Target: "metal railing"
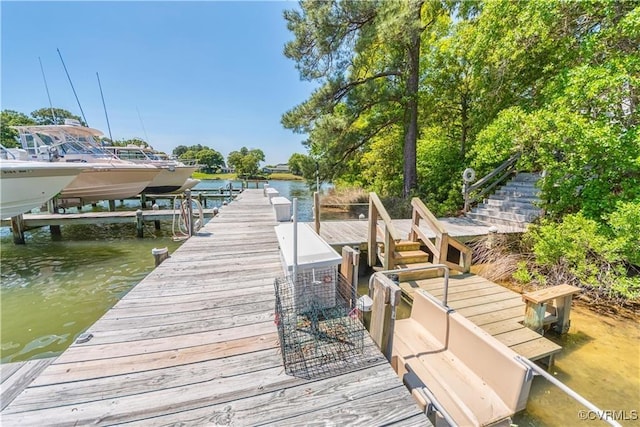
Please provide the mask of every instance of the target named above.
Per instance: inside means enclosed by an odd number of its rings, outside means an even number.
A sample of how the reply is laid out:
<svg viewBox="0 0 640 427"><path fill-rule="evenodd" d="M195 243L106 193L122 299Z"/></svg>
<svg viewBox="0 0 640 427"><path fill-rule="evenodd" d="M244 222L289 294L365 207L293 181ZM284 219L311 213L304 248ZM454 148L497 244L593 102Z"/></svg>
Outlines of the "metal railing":
<svg viewBox="0 0 640 427"><path fill-rule="evenodd" d="M515 172L516 164L522 154L518 152L488 174L471 184L475 178L475 172L471 169L467 169L463 175L464 182L462 191L464 199L464 205L463 212L468 212L473 204L482 198L486 194L504 181ZM466 176L468 171L470 171L470 177Z"/></svg>

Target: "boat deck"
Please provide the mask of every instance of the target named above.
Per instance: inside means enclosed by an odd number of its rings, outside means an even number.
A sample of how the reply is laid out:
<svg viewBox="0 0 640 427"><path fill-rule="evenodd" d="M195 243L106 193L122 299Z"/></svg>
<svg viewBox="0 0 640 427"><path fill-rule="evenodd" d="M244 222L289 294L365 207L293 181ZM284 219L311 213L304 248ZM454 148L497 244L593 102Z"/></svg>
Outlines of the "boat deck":
<svg viewBox="0 0 640 427"><path fill-rule="evenodd" d="M358 368L313 380L291 376L284 372L274 317L274 278L283 275L275 230L275 214L260 190L245 190L236 201L225 207L195 236L191 238L135 287L87 331L94 336L87 342L74 344L41 372L0 414L2 426L54 424L65 425L163 425L168 424L219 425L296 425L313 424L336 425L431 425L391 367L365 334L364 364Z"/></svg>

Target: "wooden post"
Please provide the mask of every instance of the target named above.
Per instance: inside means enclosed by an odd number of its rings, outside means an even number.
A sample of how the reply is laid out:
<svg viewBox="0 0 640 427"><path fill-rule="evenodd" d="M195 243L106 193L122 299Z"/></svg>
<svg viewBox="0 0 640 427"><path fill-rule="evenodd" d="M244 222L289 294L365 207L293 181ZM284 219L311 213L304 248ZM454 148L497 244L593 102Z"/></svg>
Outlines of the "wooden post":
<svg viewBox="0 0 640 427"><path fill-rule="evenodd" d="M525 314L523 324L527 327L531 329L540 334L544 334L544 319L546 312L546 304L542 303L534 303L530 301L526 301Z"/></svg>
<svg viewBox="0 0 640 427"><path fill-rule="evenodd" d="M557 323L553 327L556 332L560 334L564 334L567 333L570 327L570 315L571 305L573 294L562 297L556 298L557 318Z"/></svg>
<svg viewBox="0 0 640 427"><path fill-rule="evenodd" d="M156 267L169 257L168 247L163 247L165 248L153 248L151 252L154 257Z"/></svg>
<svg viewBox="0 0 640 427"><path fill-rule="evenodd" d="M50 225L50 232L52 240L57 241L61 240L62 236L61 233L61 229L60 225Z"/></svg>
<svg viewBox="0 0 640 427"><path fill-rule="evenodd" d="M313 193L314 203L314 212L315 230L317 234L320 234L320 199L319 194L317 191Z"/></svg>
<svg viewBox="0 0 640 427"><path fill-rule="evenodd" d="M399 287L388 278L381 274L377 274L374 279L373 286L373 301L371 317L370 335L388 360L391 360L393 341L393 335L396 313L396 308L400 301L401 295L401 291Z"/></svg>
<svg viewBox="0 0 640 427"><path fill-rule="evenodd" d="M24 222L23 215L21 214L11 218L11 227L13 236L13 240L14 244L25 244L24 227Z"/></svg>
<svg viewBox="0 0 640 427"><path fill-rule="evenodd" d="M377 222L378 216L377 209L370 195L369 202L369 210L368 233L368 263L370 267L375 266L377 258Z"/></svg>
<svg viewBox="0 0 640 427"><path fill-rule="evenodd" d="M357 296L358 277L359 257L359 250L347 246L343 246L342 251L342 261L340 269L340 273L345 277L347 283L350 287L349 292L344 292L344 295L350 295L350 308L354 308L356 306Z"/></svg>
<svg viewBox="0 0 640 427"><path fill-rule="evenodd" d="M108 203L109 208L109 212L114 212L115 210L115 200L109 200Z"/></svg>
<svg viewBox="0 0 640 427"><path fill-rule="evenodd" d="M139 209L136 212L136 225L137 237L142 239L143 235L143 218L142 220L143 211Z"/></svg>
<svg viewBox="0 0 640 427"><path fill-rule="evenodd" d="M161 228L160 220L154 220L154 224L155 230L160 230Z"/></svg>
<svg viewBox="0 0 640 427"><path fill-rule="evenodd" d="M146 204L147 200L146 199L146 195L145 193L141 193L140 196L141 206L142 208L146 208Z"/></svg>

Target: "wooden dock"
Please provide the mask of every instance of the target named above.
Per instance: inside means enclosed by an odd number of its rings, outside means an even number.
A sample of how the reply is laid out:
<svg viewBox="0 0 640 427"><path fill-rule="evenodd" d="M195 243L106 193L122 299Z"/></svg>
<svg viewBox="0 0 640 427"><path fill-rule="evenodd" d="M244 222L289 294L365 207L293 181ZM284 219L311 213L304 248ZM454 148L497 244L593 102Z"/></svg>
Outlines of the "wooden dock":
<svg viewBox="0 0 640 427"><path fill-rule="evenodd" d="M99 224L136 223L137 217L136 211L117 211L113 212L90 212L76 213L54 214L23 214L23 223L26 228L32 228L48 226ZM165 210L142 210L142 222L155 221L171 221L174 216L180 213L178 210L169 209ZM214 216L214 209L203 209L204 218L210 218ZM3 226L11 226L11 220L7 219L3 219L0 223Z"/></svg>
<svg viewBox="0 0 640 427"><path fill-rule="evenodd" d="M87 331L94 336L87 343L74 344L41 372L0 414L1 426L44 425L111 425L115 424L150 425L180 424L201 425L431 425L390 366L366 335L362 367L313 380L290 376L284 373L274 318L274 278L283 275L275 230L275 214L261 190L245 190L236 201L225 207L195 236L191 238L133 289Z"/></svg>
<svg viewBox="0 0 640 427"><path fill-rule="evenodd" d="M448 305L480 327L517 353L533 361L548 358L547 364L552 364L554 355L561 351L561 347L520 323L524 320L525 310L525 304L522 299L522 295L474 274L450 275L448 289ZM444 279L440 277L415 281L400 282L400 287L404 295L410 300L417 288L425 290L437 298L442 300L444 293Z"/></svg>
<svg viewBox="0 0 640 427"><path fill-rule="evenodd" d="M320 234L330 245L338 247L345 246L356 246L363 250L366 250L368 230L368 220L328 220L320 222ZM522 233L524 230L503 225L491 226L469 218L463 217L457 217L453 218L438 218L439 222L443 226L450 236L455 238L463 242L481 236L489 235L491 227L495 227L496 232L500 234L513 233ZM394 226L401 234L408 236L411 226L411 219L394 219L392 222ZM431 238L435 237L434 232L427 227L420 227L426 236ZM383 235L379 237L383 241ZM313 227L314 223L309 223Z"/></svg>

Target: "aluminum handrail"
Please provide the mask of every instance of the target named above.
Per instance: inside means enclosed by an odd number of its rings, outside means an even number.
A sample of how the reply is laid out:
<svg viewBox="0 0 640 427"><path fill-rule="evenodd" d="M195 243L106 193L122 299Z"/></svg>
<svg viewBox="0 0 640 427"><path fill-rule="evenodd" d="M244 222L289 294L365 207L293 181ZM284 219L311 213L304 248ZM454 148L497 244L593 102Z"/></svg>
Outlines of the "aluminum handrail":
<svg viewBox="0 0 640 427"><path fill-rule="evenodd" d="M416 267L404 268L390 270L380 271L375 273L370 277L369 284L369 290L373 290L373 280L376 274L382 274L386 275L394 273L403 272L409 272L425 270L436 269L443 269L445 273L444 276L444 293L443 300L439 301L427 293L426 295L433 299L439 304L448 309L450 308L447 306L448 297L449 267L443 264L432 264L434 265Z"/></svg>
<svg viewBox="0 0 640 427"><path fill-rule="evenodd" d="M621 427L621 425L616 421L605 411L600 410L599 408L585 398L569 387L551 375L545 370L528 359L519 355L516 356L516 360L533 370L559 388L568 395L583 405L590 410L598 414L599 419L615 427Z"/></svg>

